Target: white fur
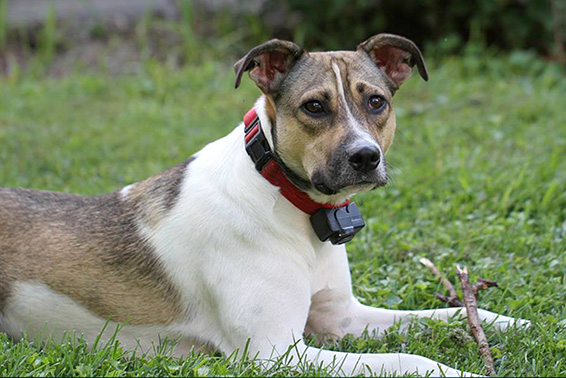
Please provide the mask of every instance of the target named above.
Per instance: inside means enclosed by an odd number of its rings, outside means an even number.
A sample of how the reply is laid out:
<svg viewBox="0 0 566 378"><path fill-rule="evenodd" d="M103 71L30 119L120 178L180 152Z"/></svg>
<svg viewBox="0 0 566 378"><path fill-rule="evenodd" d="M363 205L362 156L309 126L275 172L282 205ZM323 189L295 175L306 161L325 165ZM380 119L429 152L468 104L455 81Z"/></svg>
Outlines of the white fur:
<svg viewBox="0 0 566 378"><path fill-rule="evenodd" d="M127 198L129 192L134 184L131 184L126 186L120 190L120 194L122 198Z"/></svg>
<svg viewBox="0 0 566 378"><path fill-rule="evenodd" d="M346 112L349 123L353 126L358 124L350 110L347 102L345 96L344 88L341 76L341 72L338 65L334 61L332 64L333 71L334 71L337 83L337 88L341 105L341 106Z"/></svg>
<svg viewBox="0 0 566 378"><path fill-rule="evenodd" d="M182 301L190 314L185 321L169 326L125 327L120 337L130 343L139 338L145 346L156 338L158 333L173 337L179 333L186 340L199 339L227 353L244 348L249 338L249 353L266 359L286 352L289 346L297 342L293 352L317 363L341 362L339 374L361 373L368 367L374 372L387 371L457 375L462 373L423 357L405 354L348 354L307 347L301 339L309 317L309 327L318 332L327 332L340 336L349 333L360 335L365 328L383 331L398 321L405 321L415 315L445 319L462 309L449 309L418 311L397 311L364 307L352 296L351 281L345 247L319 242L312 229L308 215L296 208L280 195L279 191L258 174L244 149L243 125L241 123L231 134L206 146L191 163L181 185L179 198L169 214L156 226L143 226L142 231L155 249L173 283L182 294ZM61 326L81 330L90 340L105 323L68 298L52 291L38 283L21 283L5 314L12 325L37 331L47 319L57 329ZM262 99L255 105L269 140L271 128ZM482 310L480 316L490 322L498 315ZM502 328L515 321L511 318L500 317ZM289 362L296 363L297 357Z"/></svg>

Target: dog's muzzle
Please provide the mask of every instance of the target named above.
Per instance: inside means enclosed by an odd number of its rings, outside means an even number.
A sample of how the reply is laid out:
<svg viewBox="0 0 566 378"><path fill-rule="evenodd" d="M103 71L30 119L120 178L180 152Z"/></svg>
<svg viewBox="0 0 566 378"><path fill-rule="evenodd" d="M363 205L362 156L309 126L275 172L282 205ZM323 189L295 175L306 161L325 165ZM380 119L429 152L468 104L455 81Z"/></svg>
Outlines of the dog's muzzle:
<svg viewBox="0 0 566 378"><path fill-rule="evenodd" d="M347 188L351 192L366 191L387 185L387 179L385 161L379 148L374 145L364 145L348 152L344 149L335 153L327 165L327 166L314 172L310 179L314 188L321 193L327 195L334 195Z"/></svg>

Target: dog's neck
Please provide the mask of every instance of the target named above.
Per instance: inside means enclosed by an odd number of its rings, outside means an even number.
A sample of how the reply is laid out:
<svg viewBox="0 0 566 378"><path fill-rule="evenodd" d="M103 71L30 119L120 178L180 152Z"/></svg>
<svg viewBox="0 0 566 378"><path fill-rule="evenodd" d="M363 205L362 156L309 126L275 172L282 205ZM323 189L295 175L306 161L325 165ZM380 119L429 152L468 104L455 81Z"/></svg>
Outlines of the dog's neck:
<svg viewBox="0 0 566 378"><path fill-rule="evenodd" d="M310 220L313 228L320 241L329 241L333 244L342 244L351 240L357 232L365 226L363 219L355 204L348 199L342 203L336 204L312 200L310 194L291 181L289 176L291 172L287 169L287 174L282 168L283 163L276 157L274 149L269 144L255 107L248 111L243 118L244 124L244 138L246 151L254 165L258 174L262 176L267 182L278 188L279 195L283 197L297 209L310 216ZM272 122L272 140L276 141L273 134L274 126Z"/></svg>
<svg viewBox="0 0 566 378"><path fill-rule="evenodd" d="M258 116L264 133L270 147L274 154L274 158L277 162L289 180L299 188L307 193L312 200L321 203L333 205L341 205L352 197L351 193L344 194L340 193L333 195L326 195L315 190L309 180L301 177L287 167L284 161L282 161L277 152L274 134L274 125L272 121L277 122L275 109L273 109L273 105L268 103L268 100L264 94L255 102L254 107Z"/></svg>

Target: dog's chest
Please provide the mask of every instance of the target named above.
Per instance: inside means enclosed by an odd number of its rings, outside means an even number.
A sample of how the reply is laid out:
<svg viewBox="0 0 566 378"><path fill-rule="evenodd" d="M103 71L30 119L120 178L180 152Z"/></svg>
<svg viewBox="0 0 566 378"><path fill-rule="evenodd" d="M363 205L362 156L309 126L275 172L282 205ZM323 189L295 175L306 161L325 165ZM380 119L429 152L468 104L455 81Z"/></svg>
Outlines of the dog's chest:
<svg viewBox="0 0 566 378"><path fill-rule="evenodd" d="M325 245L319 242L313 232L307 215L300 212L284 198L278 195L278 188L274 187L257 174L239 142L241 130L236 129L234 133L209 145L199 152L189 166L181 184L177 202L158 226L142 225L141 231L150 243L172 282L178 289L187 312L187 324L194 323L201 313L213 314L220 305L234 305L227 294L240 285L248 292L261 293L267 286L272 288L280 283L282 295L288 290L289 277L298 277L294 280L301 283L299 289L309 296L317 255Z"/></svg>

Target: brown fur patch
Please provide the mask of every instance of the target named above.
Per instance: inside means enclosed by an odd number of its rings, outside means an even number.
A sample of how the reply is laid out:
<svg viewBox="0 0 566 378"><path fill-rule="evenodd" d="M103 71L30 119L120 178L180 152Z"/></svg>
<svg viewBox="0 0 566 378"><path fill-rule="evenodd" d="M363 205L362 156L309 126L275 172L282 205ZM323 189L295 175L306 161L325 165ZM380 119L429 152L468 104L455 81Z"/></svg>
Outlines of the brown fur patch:
<svg viewBox="0 0 566 378"><path fill-rule="evenodd" d="M378 137L381 143L381 146L385 154L393 142L395 134L396 126L396 118L393 109L391 109L390 114L385 123L385 125L378 130Z"/></svg>
<svg viewBox="0 0 566 378"><path fill-rule="evenodd" d="M276 107L275 102L272 97L273 96L267 95L266 96L266 113L269 120L272 125L275 125L276 119Z"/></svg>
<svg viewBox="0 0 566 378"><path fill-rule="evenodd" d="M77 195L22 189L0 189L0 305L8 298L11 282L36 280L48 285L51 289L68 296L98 316L120 322L128 321L132 324L168 324L186 315L187 309L181 308L179 294L169 280L149 243L139 235L137 223L140 219L149 223L159 221L175 203L187 162L183 163L161 174L134 185L131 191L132 196L125 200L119 192L101 196L86 197Z"/></svg>
<svg viewBox="0 0 566 378"><path fill-rule="evenodd" d="M157 175L132 185L125 199L134 209L144 224L151 227L157 225L161 220L173 206L178 196L185 168L192 160L192 158L187 161L179 164Z"/></svg>

